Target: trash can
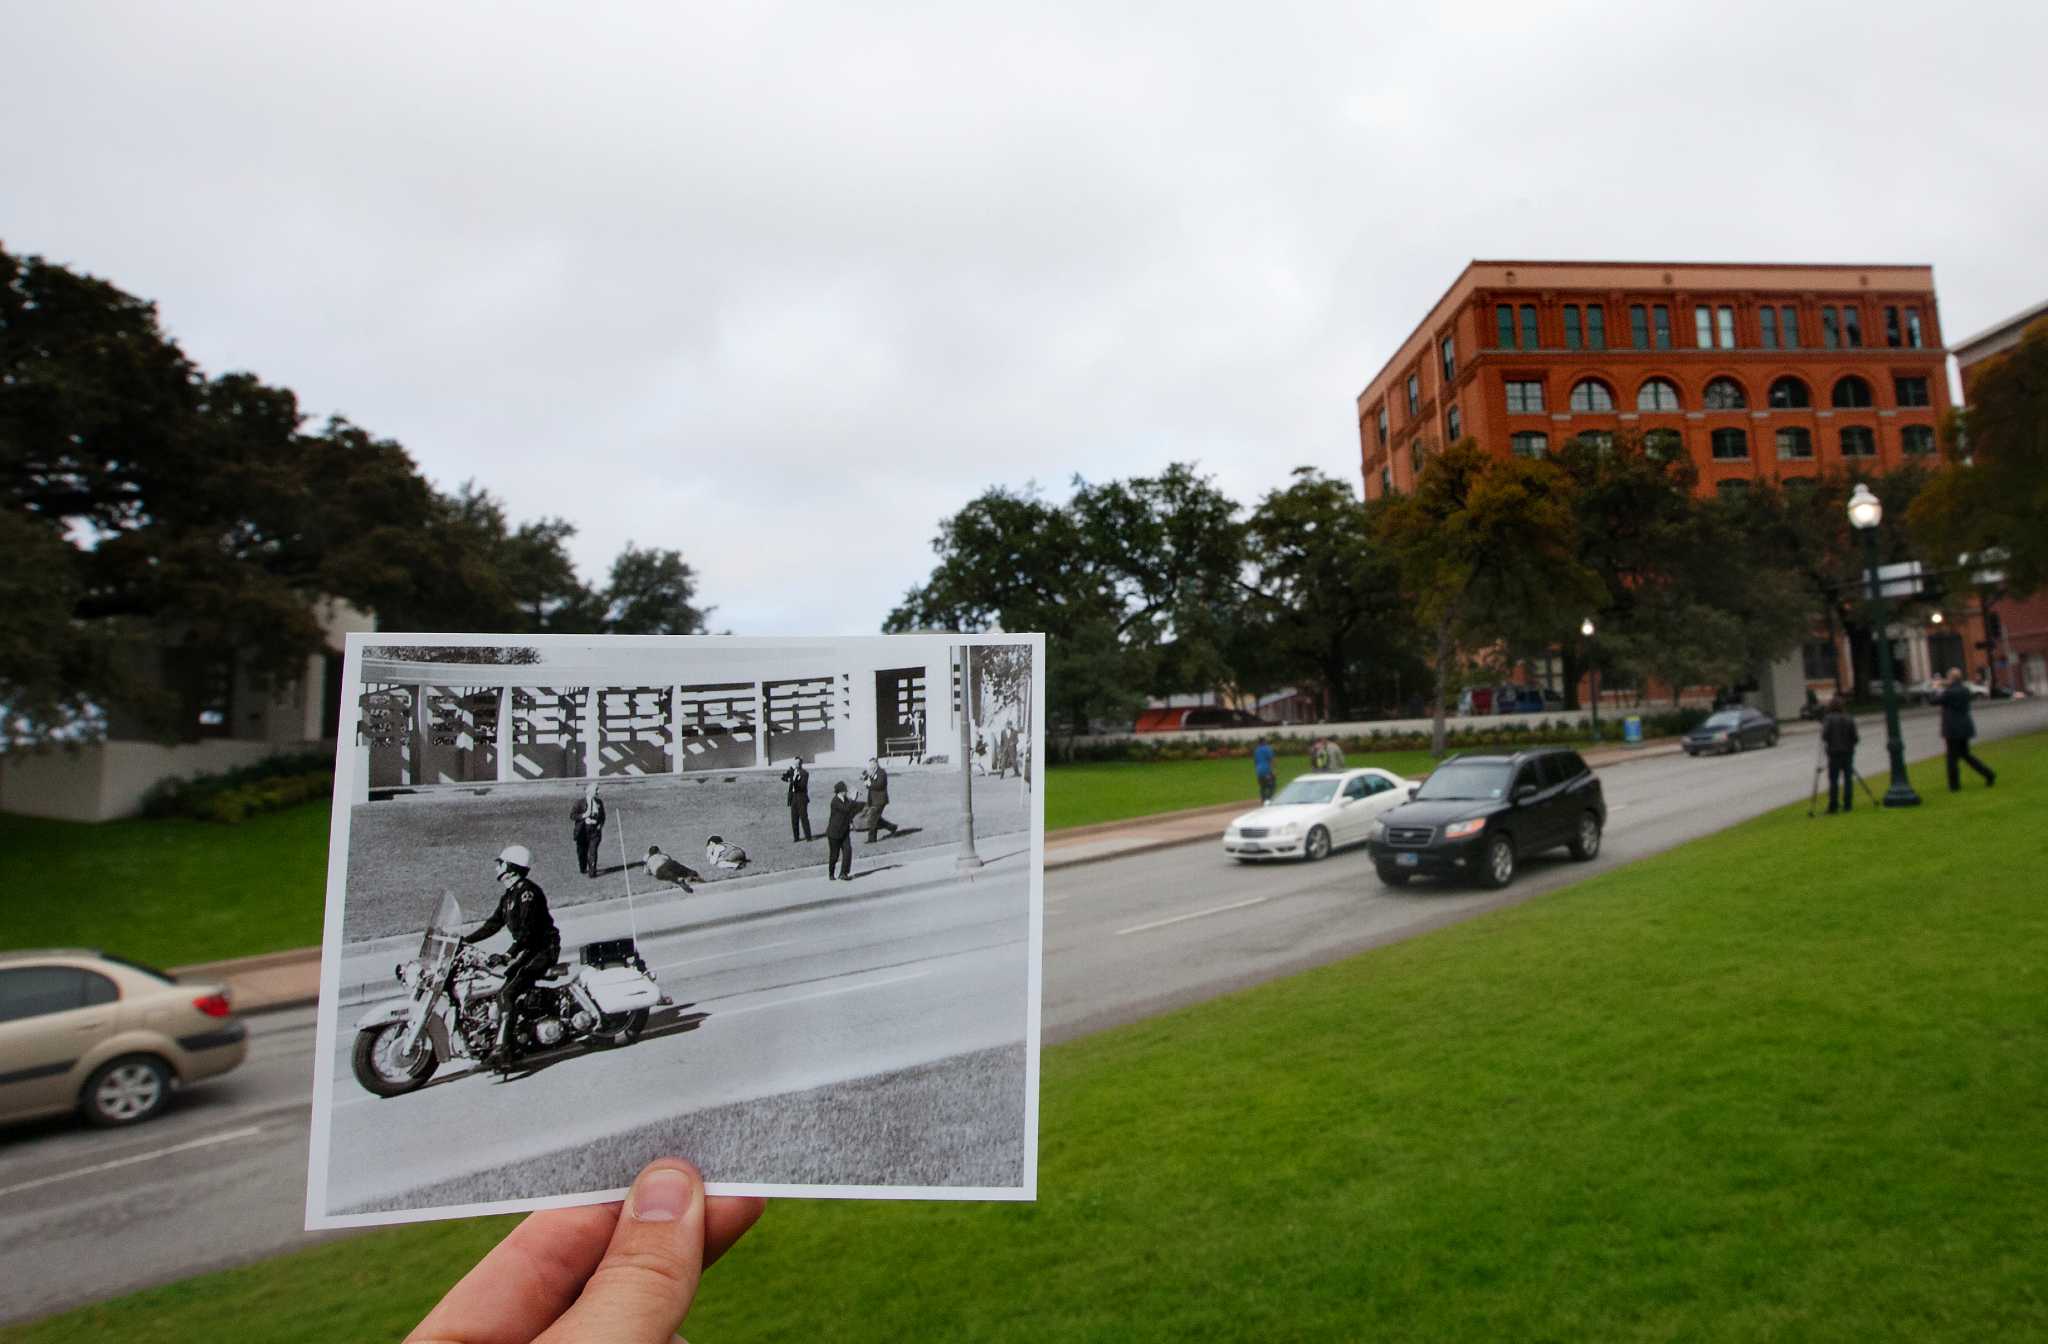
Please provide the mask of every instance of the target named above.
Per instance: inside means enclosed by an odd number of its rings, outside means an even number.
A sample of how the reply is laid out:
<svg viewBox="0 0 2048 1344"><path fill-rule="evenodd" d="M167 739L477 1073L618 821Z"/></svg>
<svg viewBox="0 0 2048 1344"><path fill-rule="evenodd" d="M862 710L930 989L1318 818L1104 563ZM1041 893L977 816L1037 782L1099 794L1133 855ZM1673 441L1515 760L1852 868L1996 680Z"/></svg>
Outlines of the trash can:
<svg viewBox="0 0 2048 1344"><path fill-rule="evenodd" d="M1639 744L1642 740L1642 723L1639 715L1627 715L1624 721L1624 742L1631 745Z"/></svg>

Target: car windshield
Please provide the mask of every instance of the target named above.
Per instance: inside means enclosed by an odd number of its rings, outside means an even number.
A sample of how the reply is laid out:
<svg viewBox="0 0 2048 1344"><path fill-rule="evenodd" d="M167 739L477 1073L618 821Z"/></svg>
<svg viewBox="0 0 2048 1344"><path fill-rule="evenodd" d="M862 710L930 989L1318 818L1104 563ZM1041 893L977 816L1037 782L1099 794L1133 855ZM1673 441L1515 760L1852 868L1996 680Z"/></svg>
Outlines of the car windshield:
<svg viewBox="0 0 2048 1344"><path fill-rule="evenodd" d="M1713 714L1703 722L1702 727L1708 729L1734 728L1742 722L1740 713L1735 711L1723 711Z"/></svg>
<svg viewBox="0 0 2048 1344"><path fill-rule="evenodd" d="M1340 780L1327 776L1297 778L1280 790L1273 800L1275 805L1305 804L1325 804L1334 799Z"/></svg>
<svg viewBox="0 0 2048 1344"><path fill-rule="evenodd" d="M1457 800L1497 800L1505 795L1509 774L1507 765L1500 763L1463 763L1453 762L1440 767L1424 781L1415 798L1424 801Z"/></svg>

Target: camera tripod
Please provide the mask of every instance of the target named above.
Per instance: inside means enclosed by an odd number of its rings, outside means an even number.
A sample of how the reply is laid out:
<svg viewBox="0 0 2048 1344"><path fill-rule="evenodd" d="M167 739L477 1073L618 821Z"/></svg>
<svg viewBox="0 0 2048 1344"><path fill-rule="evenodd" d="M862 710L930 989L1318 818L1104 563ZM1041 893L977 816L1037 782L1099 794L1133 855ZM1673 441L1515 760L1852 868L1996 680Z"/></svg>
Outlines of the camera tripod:
<svg viewBox="0 0 2048 1344"><path fill-rule="evenodd" d="M1824 740L1819 744L1809 801L1808 819L1813 819L1817 814L1818 791L1827 768L1826 744ZM1847 792L1852 801L1854 787L1860 785L1873 808L1881 805L1865 779L1855 768L1852 752L1849 769L1852 782Z"/></svg>

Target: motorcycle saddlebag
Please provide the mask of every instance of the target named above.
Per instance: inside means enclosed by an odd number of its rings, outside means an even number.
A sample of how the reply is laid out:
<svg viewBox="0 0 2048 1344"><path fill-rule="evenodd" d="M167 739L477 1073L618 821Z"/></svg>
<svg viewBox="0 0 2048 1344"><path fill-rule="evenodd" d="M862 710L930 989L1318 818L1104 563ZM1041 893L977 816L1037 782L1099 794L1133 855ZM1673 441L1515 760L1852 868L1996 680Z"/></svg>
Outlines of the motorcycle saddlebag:
<svg viewBox="0 0 2048 1344"><path fill-rule="evenodd" d="M610 966L634 966L638 956L635 941L630 937L595 942L585 945L581 952L582 965L600 968Z"/></svg>
<svg viewBox="0 0 2048 1344"><path fill-rule="evenodd" d="M601 1011L609 1015L656 1007L660 996L659 989L649 976L631 966L615 966L587 968L582 971L582 983Z"/></svg>

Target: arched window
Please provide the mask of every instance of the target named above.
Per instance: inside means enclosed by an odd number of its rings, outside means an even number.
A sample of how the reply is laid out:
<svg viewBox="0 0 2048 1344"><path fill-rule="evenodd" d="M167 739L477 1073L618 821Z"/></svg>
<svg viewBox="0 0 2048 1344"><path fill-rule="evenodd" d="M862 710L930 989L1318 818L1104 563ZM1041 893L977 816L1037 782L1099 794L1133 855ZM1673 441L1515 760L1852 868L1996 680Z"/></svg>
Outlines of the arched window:
<svg viewBox="0 0 2048 1344"><path fill-rule="evenodd" d="M1638 390L1637 411L1675 411L1680 409L1679 391L1670 381L1662 378L1652 378L1645 381Z"/></svg>
<svg viewBox="0 0 2048 1344"><path fill-rule="evenodd" d="M1867 380L1851 374L1840 379L1834 385L1832 393L1832 405L1836 408L1867 408L1873 405L1871 388Z"/></svg>
<svg viewBox="0 0 2048 1344"><path fill-rule="evenodd" d="M1840 430L1840 451L1843 458L1857 458L1874 457L1876 453L1874 434L1870 428L1861 426L1846 426Z"/></svg>
<svg viewBox="0 0 2048 1344"><path fill-rule="evenodd" d="M1714 429L1711 435L1711 454L1715 460L1738 460L1747 459L1749 455L1747 436L1744 429L1731 427Z"/></svg>
<svg viewBox="0 0 2048 1344"><path fill-rule="evenodd" d="M1811 403L1809 391L1805 383L1796 377L1787 376L1780 378L1771 384L1768 395L1768 406L1773 409L1789 409L1810 407Z"/></svg>
<svg viewBox="0 0 2048 1344"><path fill-rule="evenodd" d="M1682 439L1679 430L1666 428L1648 430L1643 437L1644 454L1654 460L1671 460L1683 455Z"/></svg>
<svg viewBox="0 0 2048 1344"><path fill-rule="evenodd" d="M1616 408L1612 390L1604 382L1590 378L1582 380L1573 386L1569 399L1570 409L1574 411L1597 412L1612 412Z"/></svg>
<svg viewBox="0 0 2048 1344"><path fill-rule="evenodd" d="M1706 410L1738 410L1746 408L1746 396L1741 385L1731 378L1721 377L1710 381L1704 390L1703 403Z"/></svg>

